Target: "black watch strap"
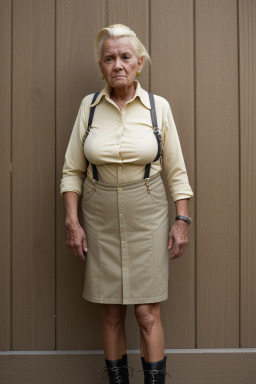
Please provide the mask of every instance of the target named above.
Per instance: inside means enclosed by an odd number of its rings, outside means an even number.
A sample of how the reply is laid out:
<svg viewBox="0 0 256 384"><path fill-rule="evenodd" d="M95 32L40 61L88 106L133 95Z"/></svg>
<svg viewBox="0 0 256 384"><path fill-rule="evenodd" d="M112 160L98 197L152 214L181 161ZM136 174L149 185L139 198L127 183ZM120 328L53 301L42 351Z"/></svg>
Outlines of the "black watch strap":
<svg viewBox="0 0 256 384"><path fill-rule="evenodd" d="M190 225L192 221L192 218L191 218L187 216L186 216L179 215L175 217L175 221L180 220L182 220L186 222Z"/></svg>

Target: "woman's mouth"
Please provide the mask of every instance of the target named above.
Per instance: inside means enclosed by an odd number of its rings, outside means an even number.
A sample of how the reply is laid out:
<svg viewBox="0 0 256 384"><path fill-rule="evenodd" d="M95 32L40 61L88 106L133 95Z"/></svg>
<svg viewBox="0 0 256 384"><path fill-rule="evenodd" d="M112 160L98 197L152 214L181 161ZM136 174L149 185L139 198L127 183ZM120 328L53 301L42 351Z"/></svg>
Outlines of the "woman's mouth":
<svg viewBox="0 0 256 384"><path fill-rule="evenodd" d="M125 78L125 75L116 75L112 78Z"/></svg>

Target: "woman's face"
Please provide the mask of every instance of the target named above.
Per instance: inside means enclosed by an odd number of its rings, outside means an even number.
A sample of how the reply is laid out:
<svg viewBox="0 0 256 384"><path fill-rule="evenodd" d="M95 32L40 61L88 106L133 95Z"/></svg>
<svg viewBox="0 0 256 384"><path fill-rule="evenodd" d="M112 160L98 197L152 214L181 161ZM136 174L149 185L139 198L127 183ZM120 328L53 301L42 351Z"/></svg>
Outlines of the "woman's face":
<svg viewBox="0 0 256 384"><path fill-rule="evenodd" d="M123 37L119 38L110 38L104 41L102 47L102 58L100 63L99 63L101 71L105 79L110 86L114 88L123 88L132 86L137 73L142 69L143 65L144 58L138 58L135 50L133 46L130 41L129 37Z"/></svg>

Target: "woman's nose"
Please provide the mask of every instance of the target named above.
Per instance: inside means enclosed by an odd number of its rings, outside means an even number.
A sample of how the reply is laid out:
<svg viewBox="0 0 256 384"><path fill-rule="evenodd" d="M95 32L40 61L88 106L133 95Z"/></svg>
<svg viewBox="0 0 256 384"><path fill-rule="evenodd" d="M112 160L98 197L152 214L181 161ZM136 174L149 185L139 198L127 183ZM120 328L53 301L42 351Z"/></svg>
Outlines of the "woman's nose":
<svg viewBox="0 0 256 384"><path fill-rule="evenodd" d="M122 70L123 68L122 64L120 59L116 59L115 64L115 70Z"/></svg>

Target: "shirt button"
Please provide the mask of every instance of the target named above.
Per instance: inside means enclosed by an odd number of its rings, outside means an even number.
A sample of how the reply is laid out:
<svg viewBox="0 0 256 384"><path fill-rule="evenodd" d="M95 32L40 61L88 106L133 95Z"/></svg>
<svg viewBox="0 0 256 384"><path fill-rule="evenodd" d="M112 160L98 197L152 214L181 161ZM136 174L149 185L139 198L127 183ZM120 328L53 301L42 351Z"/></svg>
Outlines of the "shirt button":
<svg viewBox="0 0 256 384"><path fill-rule="evenodd" d="M123 239L122 244L125 245L125 241Z"/></svg>
<svg viewBox="0 0 256 384"><path fill-rule="evenodd" d="M127 268L124 264L123 269L124 270L128 269Z"/></svg>
<svg viewBox="0 0 256 384"><path fill-rule="evenodd" d="M119 217L120 216L121 217L125 215L121 213L120 213Z"/></svg>
<svg viewBox="0 0 256 384"><path fill-rule="evenodd" d="M119 167L119 170L122 170L122 167Z"/></svg>
<svg viewBox="0 0 256 384"><path fill-rule="evenodd" d="M122 188L118 188L118 192L122 192Z"/></svg>

